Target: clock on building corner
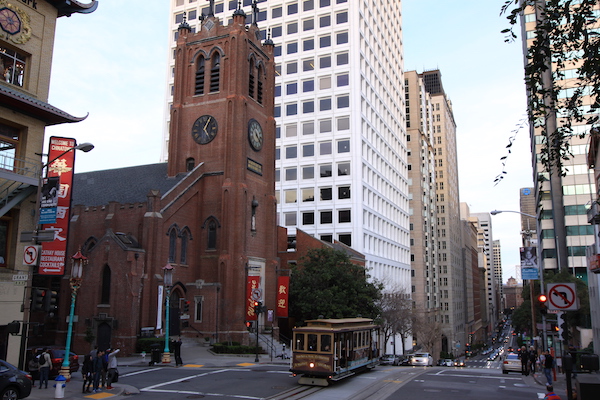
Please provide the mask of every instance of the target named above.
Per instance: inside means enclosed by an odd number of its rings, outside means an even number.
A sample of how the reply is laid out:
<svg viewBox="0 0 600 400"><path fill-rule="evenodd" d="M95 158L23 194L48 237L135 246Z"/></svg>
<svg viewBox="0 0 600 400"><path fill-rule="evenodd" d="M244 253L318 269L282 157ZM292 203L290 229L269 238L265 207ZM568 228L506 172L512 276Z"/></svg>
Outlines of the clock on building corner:
<svg viewBox="0 0 600 400"><path fill-rule="evenodd" d="M31 37L32 33L29 15L18 7L4 0L0 0L0 38L7 39L18 44L22 44L28 41Z"/></svg>
<svg viewBox="0 0 600 400"><path fill-rule="evenodd" d="M248 136L249 142L252 148L257 151L261 150L263 143L263 131L261 125L255 119L251 119L248 124Z"/></svg>
<svg viewBox="0 0 600 400"><path fill-rule="evenodd" d="M192 127L191 134L195 142L199 144L207 144L211 142L216 136L218 131L218 125L216 120L213 116L209 115L203 115L194 122Z"/></svg>

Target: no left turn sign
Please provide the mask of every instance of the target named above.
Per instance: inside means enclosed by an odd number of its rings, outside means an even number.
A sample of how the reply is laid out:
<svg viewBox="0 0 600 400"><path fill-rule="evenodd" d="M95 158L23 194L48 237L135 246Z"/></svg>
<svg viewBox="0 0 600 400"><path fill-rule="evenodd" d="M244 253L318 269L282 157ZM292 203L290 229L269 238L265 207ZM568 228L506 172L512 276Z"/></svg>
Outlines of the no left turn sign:
<svg viewBox="0 0 600 400"><path fill-rule="evenodd" d="M547 284L548 302L548 310L555 310L566 311L569 310L577 310L579 307L576 292L576 285L573 283L553 283Z"/></svg>

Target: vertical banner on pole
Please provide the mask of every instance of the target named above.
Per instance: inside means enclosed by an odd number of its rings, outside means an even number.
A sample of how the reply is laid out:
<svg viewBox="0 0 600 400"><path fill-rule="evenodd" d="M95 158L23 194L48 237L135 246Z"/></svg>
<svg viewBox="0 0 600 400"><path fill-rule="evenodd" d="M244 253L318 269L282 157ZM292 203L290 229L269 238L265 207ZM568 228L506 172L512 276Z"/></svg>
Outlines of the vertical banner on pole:
<svg viewBox="0 0 600 400"><path fill-rule="evenodd" d="M259 294L260 292L260 276L248 276L247 279L246 314L246 321L253 321L257 320L257 315L254 309L254 300L260 300Z"/></svg>
<svg viewBox="0 0 600 400"><path fill-rule="evenodd" d="M278 281L276 315L278 317L288 317L288 304L289 282L289 276L278 276Z"/></svg>
<svg viewBox="0 0 600 400"><path fill-rule="evenodd" d="M51 224L47 224L42 227L46 230L53 230L55 233L53 242L43 242L39 268L38 271L40 275L64 275L70 213L71 191L73 178L74 156L75 151L73 149L76 145L76 140L68 138L51 137L50 141L48 159L52 160L47 167L47 178L58 177L60 183L57 197L56 222Z"/></svg>

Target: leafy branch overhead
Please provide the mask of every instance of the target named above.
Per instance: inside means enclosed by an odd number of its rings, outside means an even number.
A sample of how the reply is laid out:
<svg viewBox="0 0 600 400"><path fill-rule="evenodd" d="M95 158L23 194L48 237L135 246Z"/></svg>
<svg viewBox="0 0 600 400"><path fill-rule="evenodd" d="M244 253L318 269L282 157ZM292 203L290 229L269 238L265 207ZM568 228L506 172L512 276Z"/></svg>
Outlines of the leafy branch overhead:
<svg viewBox="0 0 600 400"><path fill-rule="evenodd" d="M509 143L506 147L507 151L507 155L500 158L502 165L502 171L494 180L494 184L497 185L504 177L507 174L506 169L508 157L512 151L512 146L515 140L517 135L528 123L527 119L526 117L521 119L517 125L511 132L512 136L509 139Z"/></svg>
<svg viewBox="0 0 600 400"><path fill-rule="evenodd" d="M528 46L525 69L525 81L528 98L528 117L531 124L539 133L541 138L536 144L541 144L540 161L547 172L552 171L554 167L564 175L564 161L571 159L570 140L573 136L583 137L597 127L600 89L600 45L597 0L506 0L501 10L501 15L505 15L511 26L501 32L506 35L505 41L510 42L518 38L515 29L525 12L535 11L534 18L525 22L535 22L535 30ZM556 116L557 128L548 128L547 122ZM551 79L547 78L551 71Z"/></svg>

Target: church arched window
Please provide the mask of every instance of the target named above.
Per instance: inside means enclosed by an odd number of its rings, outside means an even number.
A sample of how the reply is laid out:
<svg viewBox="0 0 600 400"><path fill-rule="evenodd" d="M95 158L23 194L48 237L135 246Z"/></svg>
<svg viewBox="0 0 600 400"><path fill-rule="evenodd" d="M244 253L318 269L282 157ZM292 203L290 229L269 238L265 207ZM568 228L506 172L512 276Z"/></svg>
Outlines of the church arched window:
<svg viewBox="0 0 600 400"><path fill-rule="evenodd" d="M173 227L169 232L169 252L168 261L174 263L175 261L175 257L177 241L177 229Z"/></svg>
<svg viewBox="0 0 600 400"><path fill-rule="evenodd" d="M101 296L100 303L103 304L110 304L110 299L111 277L111 270L109 266L105 265L102 272Z"/></svg>
<svg viewBox="0 0 600 400"><path fill-rule="evenodd" d="M189 240L191 240L191 235L189 230L186 226L182 229L181 236L181 245L180 260L180 264L188 265L187 258L187 252Z"/></svg>
<svg viewBox="0 0 600 400"><path fill-rule="evenodd" d="M252 58L249 62L249 83L248 87L249 95L250 98L254 98L255 86L255 80L254 71L255 71L253 59Z"/></svg>
<svg viewBox="0 0 600 400"><path fill-rule="evenodd" d="M197 60L197 66L195 80L195 88L194 95L204 95L205 75L205 59L203 56L199 56Z"/></svg>
<svg viewBox="0 0 600 400"><path fill-rule="evenodd" d="M215 52L212 58L210 76L210 93L219 91L220 79L220 56L218 52Z"/></svg>
<svg viewBox="0 0 600 400"><path fill-rule="evenodd" d="M256 98L259 104L263 104L263 79L264 79L262 66L258 66L257 91L257 96Z"/></svg>
<svg viewBox="0 0 600 400"><path fill-rule="evenodd" d="M209 249L216 249L217 243L217 224L215 220L210 220L208 224L207 247Z"/></svg>

